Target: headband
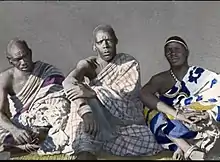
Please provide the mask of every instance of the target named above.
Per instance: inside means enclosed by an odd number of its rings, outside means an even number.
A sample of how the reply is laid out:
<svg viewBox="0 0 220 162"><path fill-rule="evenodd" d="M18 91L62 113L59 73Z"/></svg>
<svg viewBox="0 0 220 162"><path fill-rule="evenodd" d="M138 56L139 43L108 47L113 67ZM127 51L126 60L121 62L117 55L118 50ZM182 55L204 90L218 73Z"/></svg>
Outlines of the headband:
<svg viewBox="0 0 220 162"><path fill-rule="evenodd" d="M176 42L182 44L188 51L188 49L187 45L183 42L178 40L170 40L166 42L165 45L165 46L170 43L172 42Z"/></svg>

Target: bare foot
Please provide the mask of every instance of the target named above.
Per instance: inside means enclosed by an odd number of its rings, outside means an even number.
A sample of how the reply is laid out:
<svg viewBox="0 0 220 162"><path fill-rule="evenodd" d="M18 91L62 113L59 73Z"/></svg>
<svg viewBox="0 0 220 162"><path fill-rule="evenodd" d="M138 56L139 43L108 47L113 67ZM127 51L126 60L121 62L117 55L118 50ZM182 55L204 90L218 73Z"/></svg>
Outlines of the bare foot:
<svg viewBox="0 0 220 162"><path fill-rule="evenodd" d="M179 147L173 154L172 159L175 160L183 160L184 158L184 153Z"/></svg>
<svg viewBox="0 0 220 162"><path fill-rule="evenodd" d="M75 160L97 160L97 157L91 153L86 151L85 151L78 153L78 154Z"/></svg>
<svg viewBox="0 0 220 162"><path fill-rule="evenodd" d="M205 158L205 153L199 150L196 150L192 151L192 152L190 156L190 159L193 160L204 160Z"/></svg>
<svg viewBox="0 0 220 162"><path fill-rule="evenodd" d="M197 160L204 160L206 155L205 153L196 146L191 146L185 153L185 155L184 155L186 159Z"/></svg>

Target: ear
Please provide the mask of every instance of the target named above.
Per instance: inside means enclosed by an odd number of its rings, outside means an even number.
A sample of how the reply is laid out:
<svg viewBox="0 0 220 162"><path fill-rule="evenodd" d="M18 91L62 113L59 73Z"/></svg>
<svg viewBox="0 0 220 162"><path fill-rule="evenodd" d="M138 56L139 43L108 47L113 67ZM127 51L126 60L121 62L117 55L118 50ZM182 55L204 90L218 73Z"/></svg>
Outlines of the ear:
<svg viewBox="0 0 220 162"><path fill-rule="evenodd" d="M116 45L118 44L118 40L117 37L115 41Z"/></svg>
<svg viewBox="0 0 220 162"><path fill-rule="evenodd" d="M96 44L93 44L92 49L95 53L97 50L96 46L94 45Z"/></svg>
<svg viewBox="0 0 220 162"><path fill-rule="evenodd" d="M29 48L30 55L32 56L32 50Z"/></svg>
<svg viewBox="0 0 220 162"><path fill-rule="evenodd" d="M188 48L186 53L188 58L189 54L189 49Z"/></svg>
<svg viewBox="0 0 220 162"><path fill-rule="evenodd" d="M12 64L12 62L10 58L8 57L7 57L9 64Z"/></svg>

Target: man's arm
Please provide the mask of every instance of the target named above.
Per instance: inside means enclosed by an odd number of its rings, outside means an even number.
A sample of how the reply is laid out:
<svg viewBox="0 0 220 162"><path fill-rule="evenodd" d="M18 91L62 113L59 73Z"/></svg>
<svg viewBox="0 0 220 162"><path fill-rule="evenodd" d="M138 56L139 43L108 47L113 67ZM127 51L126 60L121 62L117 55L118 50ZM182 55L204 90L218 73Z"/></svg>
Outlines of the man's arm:
<svg viewBox="0 0 220 162"><path fill-rule="evenodd" d="M8 98L7 99L8 91L7 93L8 83L10 82L9 78L10 79L9 73L10 72L6 71L0 74L0 126L12 133L13 132L18 128L14 125L13 124L10 120L6 115L5 113L6 109L9 109Z"/></svg>
<svg viewBox="0 0 220 162"><path fill-rule="evenodd" d="M67 98L71 101L73 101L71 96L77 95L80 96L84 93L89 93L93 95L91 91L88 90L85 86L81 84L88 71L91 70L89 65L87 61L85 60L81 60L77 65L77 67L71 72L70 73L63 82L63 84L64 90L67 95ZM95 120L93 116L92 110L90 106L91 105L88 105L86 98L78 97L80 98L75 98L74 100L77 105L78 109L77 111L78 115L82 118L84 122L84 126L85 132L95 136L99 129L98 125ZM72 89L71 91L71 87L75 87ZM77 93L81 93L82 94L77 94Z"/></svg>
<svg viewBox="0 0 220 162"><path fill-rule="evenodd" d="M140 97L143 103L150 109L155 109L161 112L172 115L172 116L176 116L176 113L175 109L160 101L156 95L154 94L160 90L161 85L163 85L163 79L159 76L158 75L160 74L153 76L148 83L145 84L142 88L140 92Z"/></svg>
<svg viewBox="0 0 220 162"><path fill-rule="evenodd" d="M90 107L87 103L87 101L85 98L81 98L73 99L69 96L71 96L71 93L80 93L80 85L84 80L84 76L85 78L87 71L88 73L89 66L88 62L85 60L84 60L79 61L79 62L74 70L70 72L63 82L62 85L63 83L64 90L67 95L67 98L71 101L73 101L74 100L79 108L77 112L82 117L85 113L92 112L91 108ZM70 91L73 90L73 86L74 87L74 91Z"/></svg>
<svg viewBox="0 0 220 162"><path fill-rule="evenodd" d="M17 127L14 125L6 114L5 112L8 111L5 109L9 109L9 102L7 97L8 95L8 89L11 85L10 86L11 82L10 72L8 71L6 71L0 74L0 126L10 132L14 139L17 144L23 144L31 142L32 138L29 133L25 130Z"/></svg>

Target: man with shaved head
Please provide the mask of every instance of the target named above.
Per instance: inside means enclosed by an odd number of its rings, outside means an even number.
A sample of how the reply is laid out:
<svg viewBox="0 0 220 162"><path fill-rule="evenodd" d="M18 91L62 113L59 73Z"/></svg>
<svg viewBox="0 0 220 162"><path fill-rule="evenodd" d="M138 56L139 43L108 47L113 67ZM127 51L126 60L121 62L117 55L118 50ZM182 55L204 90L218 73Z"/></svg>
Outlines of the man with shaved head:
<svg viewBox="0 0 220 162"><path fill-rule="evenodd" d="M25 41L18 38L15 38L9 42L6 52L7 58L12 67L0 73L0 141L1 151L7 150L11 151L12 148L21 149L25 151L31 151L38 150L38 153L43 154L52 153L60 153L62 148L68 141L68 136L63 132L67 121L67 117L69 106L69 102L65 97L63 90L62 82L64 78L63 74L55 67L46 63L39 61L33 62L32 57L32 50L30 49Z"/></svg>
<svg viewBox="0 0 220 162"><path fill-rule="evenodd" d="M71 101L70 132L72 132L72 137L70 134L70 140L73 141L73 146L74 152L77 157L76 159L97 159L98 154L101 150L119 156L139 156L143 155L148 156L153 155L161 151L161 147L157 143L149 129L145 124L142 103L139 98L139 91L141 86L140 79L140 71L139 62L131 55L123 53L117 53L116 48L118 41L114 29L109 25L100 25L93 30L93 50L98 54L79 61L76 67L66 78L63 83L64 89L68 99Z"/></svg>

